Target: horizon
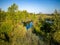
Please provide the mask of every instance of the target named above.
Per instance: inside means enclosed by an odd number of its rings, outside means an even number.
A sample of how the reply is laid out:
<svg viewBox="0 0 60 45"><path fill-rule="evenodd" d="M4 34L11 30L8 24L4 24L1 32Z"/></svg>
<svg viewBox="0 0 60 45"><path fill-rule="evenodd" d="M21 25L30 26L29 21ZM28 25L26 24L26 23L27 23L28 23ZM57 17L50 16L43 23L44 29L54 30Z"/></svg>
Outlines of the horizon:
<svg viewBox="0 0 60 45"><path fill-rule="evenodd" d="M5 11L7 11L8 7L12 5L13 3L17 3L15 4L18 5L18 9L22 11L23 10L27 10L27 12L32 13L44 13L49 14L53 13L56 8L59 12L60 11L60 7L59 3L60 5L60 0L0 0L0 8L4 10Z"/></svg>

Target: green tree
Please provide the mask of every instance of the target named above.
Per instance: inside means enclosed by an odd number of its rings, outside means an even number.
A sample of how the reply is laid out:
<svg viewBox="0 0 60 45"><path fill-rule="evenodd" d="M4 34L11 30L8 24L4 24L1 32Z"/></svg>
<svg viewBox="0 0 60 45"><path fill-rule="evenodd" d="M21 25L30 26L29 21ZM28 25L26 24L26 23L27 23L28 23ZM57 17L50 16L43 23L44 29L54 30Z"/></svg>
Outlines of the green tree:
<svg viewBox="0 0 60 45"><path fill-rule="evenodd" d="M15 3L9 7L8 10L8 11L12 13L12 12L16 12L18 9L18 7Z"/></svg>
<svg viewBox="0 0 60 45"><path fill-rule="evenodd" d="M8 8L8 13L7 14L8 16L7 17L8 19L10 18L10 20L12 20L14 25L15 25L16 22L17 22L17 19L18 19L17 11L18 11L18 6L15 3L13 4ZM8 17L9 17L9 18Z"/></svg>
<svg viewBox="0 0 60 45"><path fill-rule="evenodd" d="M52 29L56 31L59 30L60 30L60 13L59 15L56 9L54 13L52 20L53 18L53 24Z"/></svg>
<svg viewBox="0 0 60 45"><path fill-rule="evenodd" d="M53 33L54 37L53 37L55 41L59 42L60 38L59 39L60 35L59 36L60 32L59 34L60 30L60 15L56 9L53 16L54 23L53 21L52 29L54 30L54 35ZM57 35L58 35L58 36L57 37Z"/></svg>

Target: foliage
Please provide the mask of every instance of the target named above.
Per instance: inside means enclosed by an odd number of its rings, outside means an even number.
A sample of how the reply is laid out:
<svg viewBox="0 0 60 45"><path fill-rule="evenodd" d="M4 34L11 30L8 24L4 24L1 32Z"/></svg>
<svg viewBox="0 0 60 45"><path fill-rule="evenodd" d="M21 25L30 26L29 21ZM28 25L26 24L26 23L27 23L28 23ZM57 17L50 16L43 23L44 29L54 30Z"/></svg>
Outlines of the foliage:
<svg viewBox="0 0 60 45"><path fill-rule="evenodd" d="M29 13L25 10L22 11L18 10L18 7L15 3L13 4L9 7L8 6L8 11L6 11L6 12L0 9L0 44L5 45L47 45L51 44L49 43L54 44L50 41L54 42L55 40L57 42L59 43L60 41L60 21L59 18L60 20L60 15L57 11L56 9L55 12L52 16L52 13L51 16L46 14L41 14L37 15L39 14ZM28 24L31 20L33 23L33 24L32 28L31 28L27 30L25 26L24 25ZM46 19L48 19L53 22L52 24L48 22L46 22ZM9 41L4 41L8 38L5 37L9 37ZM54 41L51 39L53 38ZM55 44L57 43L54 43Z"/></svg>

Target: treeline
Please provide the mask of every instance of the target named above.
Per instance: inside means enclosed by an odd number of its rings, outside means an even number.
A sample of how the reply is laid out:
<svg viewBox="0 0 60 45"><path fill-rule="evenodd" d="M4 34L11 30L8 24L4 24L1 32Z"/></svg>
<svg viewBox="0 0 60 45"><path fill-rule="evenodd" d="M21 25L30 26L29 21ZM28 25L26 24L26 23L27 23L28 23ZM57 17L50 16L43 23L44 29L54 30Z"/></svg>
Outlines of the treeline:
<svg viewBox="0 0 60 45"><path fill-rule="evenodd" d="M0 9L0 39L3 39L4 40L4 39L7 39L8 42L11 41L13 45L15 41L15 38L19 37L20 38L24 39L24 37L27 31L27 29L25 27L22 22L28 23L29 21L32 21L33 22L33 27L31 28L32 31L31 32L40 38L40 39L39 39L40 41L41 39L46 43L48 42L48 44L47 45L53 45L54 44L54 45L59 45L60 44L60 14L57 12L57 10L54 11L53 15L50 16L45 14L40 14L38 15L38 14L28 13L26 10L23 10L23 11L18 10L18 6L16 4L11 5L10 7L9 6L7 11L4 11L4 10ZM0 40L0 44L1 44L1 40ZM34 39L35 37L31 39ZM24 43L26 45L26 42ZM26 37L26 39L28 38ZM8 36L8 39L7 39ZM33 42L36 43L36 42ZM8 45L8 44L5 44ZM32 44L35 45L35 44ZM28 33L28 34L30 34ZM23 37L23 38L22 37ZM36 45L37 45L37 44ZM39 45L39 44L38 45Z"/></svg>

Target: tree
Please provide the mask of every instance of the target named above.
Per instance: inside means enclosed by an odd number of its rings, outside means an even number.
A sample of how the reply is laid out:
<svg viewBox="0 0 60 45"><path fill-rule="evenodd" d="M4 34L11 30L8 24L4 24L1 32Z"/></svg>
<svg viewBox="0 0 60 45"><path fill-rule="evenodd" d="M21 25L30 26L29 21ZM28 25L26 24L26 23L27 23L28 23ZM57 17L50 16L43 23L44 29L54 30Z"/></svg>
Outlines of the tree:
<svg viewBox="0 0 60 45"><path fill-rule="evenodd" d="M60 32L59 34L60 30L60 15L56 9L55 11L52 19L55 21L53 21L52 30L54 30L53 36L54 35L53 39L58 42L59 42L60 38L59 39L60 35L59 36Z"/></svg>
<svg viewBox="0 0 60 45"><path fill-rule="evenodd" d="M18 7L15 3L9 7L8 10L10 12L16 12L18 9Z"/></svg>
<svg viewBox="0 0 60 45"><path fill-rule="evenodd" d="M54 20L53 23L52 29L56 31L59 30L60 30L59 26L60 28L60 16L57 11L56 9L55 11L52 19Z"/></svg>
<svg viewBox="0 0 60 45"><path fill-rule="evenodd" d="M6 21L5 20L6 16L6 12L1 9L0 10L0 22Z"/></svg>
<svg viewBox="0 0 60 45"><path fill-rule="evenodd" d="M8 18L7 20L10 18L10 20L12 20L13 21L13 25L15 25L16 22L17 22L17 19L18 19L17 10L18 10L18 6L15 3L13 4L8 8L7 17ZM8 17L10 17L8 18Z"/></svg>

